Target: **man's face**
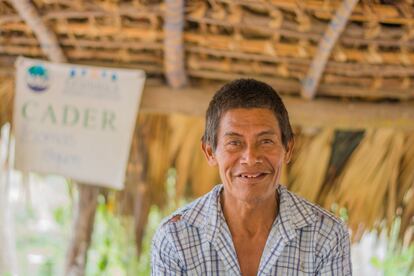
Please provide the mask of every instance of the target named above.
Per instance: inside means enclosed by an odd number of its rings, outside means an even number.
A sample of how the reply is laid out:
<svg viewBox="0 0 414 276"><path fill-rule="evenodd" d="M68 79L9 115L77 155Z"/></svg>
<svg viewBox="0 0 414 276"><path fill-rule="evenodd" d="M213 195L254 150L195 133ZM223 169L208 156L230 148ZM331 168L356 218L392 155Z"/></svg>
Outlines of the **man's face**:
<svg viewBox="0 0 414 276"><path fill-rule="evenodd" d="M283 146L278 122L275 116L271 110L264 108L252 108L250 109L240 108L229 110L222 116L217 134L217 147L214 152L210 145L203 144L203 149L210 165L217 165L224 185L226 194L235 199L251 203L258 202L274 197L283 164L288 162L290 158L293 146L293 141L289 142L288 150Z"/></svg>

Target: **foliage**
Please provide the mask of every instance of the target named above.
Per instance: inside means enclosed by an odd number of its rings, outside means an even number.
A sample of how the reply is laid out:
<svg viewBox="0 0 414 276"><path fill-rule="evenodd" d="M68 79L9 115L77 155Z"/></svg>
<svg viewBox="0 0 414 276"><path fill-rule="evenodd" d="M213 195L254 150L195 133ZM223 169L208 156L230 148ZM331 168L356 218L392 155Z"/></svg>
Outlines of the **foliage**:
<svg viewBox="0 0 414 276"><path fill-rule="evenodd" d="M88 262L86 268L86 275L132 275L137 269L138 263L135 252L135 244L133 238L133 233L129 231L132 221L128 218L117 216L113 213L111 205L107 203L104 197L101 194L98 199L98 205L95 219L95 223L91 246L88 252Z"/></svg>
<svg viewBox="0 0 414 276"><path fill-rule="evenodd" d="M45 221L45 218L40 216L40 211L28 202L26 204L18 206L14 212L15 216L16 234L16 245L19 261L19 273L23 275L48 276L57 275L62 275L67 242L69 238L70 225L71 219L71 205L60 206L54 209L51 213L52 222ZM41 226L45 222L47 226Z"/></svg>
<svg viewBox="0 0 414 276"><path fill-rule="evenodd" d="M348 210L344 207L338 207L340 206L336 203L333 203L331 206L331 211L339 216L339 217L342 221L347 222L349 218Z"/></svg>
<svg viewBox="0 0 414 276"><path fill-rule="evenodd" d="M151 242L154 234L162 218L177 207L174 200L175 196L175 187L176 175L174 169L170 169L168 175L166 184L167 188L168 204L164 210L160 210L157 206L153 205L150 210L144 237L142 243L141 255L139 260L136 255L136 245L133 232L133 218L120 217L113 213L112 209L113 195L111 192L107 198L100 196L98 200L98 206L95 221L94 231L91 246L88 252L88 261L86 269L86 275L90 276L113 275L150 275ZM183 200L180 204L184 204Z"/></svg>
<svg viewBox="0 0 414 276"><path fill-rule="evenodd" d="M401 217L396 217L393 223L389 237L389 241L387 247L387 251L385 256L382 260L378 256L371 258L371 264L382 271L384 276L403 276L414 275L414 244L408 245L402 245L398 238L401 221Z"/></svg>

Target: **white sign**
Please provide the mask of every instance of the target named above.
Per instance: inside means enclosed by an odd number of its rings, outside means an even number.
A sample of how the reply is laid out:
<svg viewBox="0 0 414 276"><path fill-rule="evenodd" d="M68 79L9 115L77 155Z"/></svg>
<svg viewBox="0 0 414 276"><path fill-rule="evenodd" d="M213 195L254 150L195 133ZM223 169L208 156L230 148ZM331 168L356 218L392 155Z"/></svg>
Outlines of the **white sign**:
<svg viewBox="0 0 414 276"><path fill-rule="evenodd" d="M145 72L138 70L131 70L95 67L66 64L57 64L33 59L19 58L16 63L16 87L13 124L16 142L15 153L15 166L17 170L45 173L55 173L86 183L119 189L123 188L124 180L135 123L145 80Z"/></svg>

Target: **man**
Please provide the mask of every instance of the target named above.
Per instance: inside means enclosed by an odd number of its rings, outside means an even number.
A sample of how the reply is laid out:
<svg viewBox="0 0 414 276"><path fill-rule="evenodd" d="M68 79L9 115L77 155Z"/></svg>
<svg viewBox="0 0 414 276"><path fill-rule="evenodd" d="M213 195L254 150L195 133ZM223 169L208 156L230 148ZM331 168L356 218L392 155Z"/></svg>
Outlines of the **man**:
<svg viewBox="0 0 414 276"><path fill-rule="evenodd" d="M215 187L212 191L176 212L162 223L154 236L152 252L152 275L350 275L351 275L350 246L347 228L340 220L321 208L293 194L278 184L283 164L290 162L294 141L286 109L281 99L269 85L252 79L240 79L227 84L218 91L210 103L206 115L206 125L202 143L202 148L209 164L218 168L223 184Z"/></svg>

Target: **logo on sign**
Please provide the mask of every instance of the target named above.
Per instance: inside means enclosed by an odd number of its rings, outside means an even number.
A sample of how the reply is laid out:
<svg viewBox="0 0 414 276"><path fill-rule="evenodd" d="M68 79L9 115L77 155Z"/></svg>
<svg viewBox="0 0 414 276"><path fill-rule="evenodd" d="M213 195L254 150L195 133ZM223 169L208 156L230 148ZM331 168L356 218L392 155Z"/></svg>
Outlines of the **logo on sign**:
<svg viewBox="0 0 414 276"><path fill-rule="evenodd" d="M119 87L118 88L119 78L118 73L110 70L105 69L85 68L81 68L71 67L68 71L68 75L65 81L63 93L67 95L93 98L101 100L120 100Z"/></svg>
<svg viewBox="0 0 414 276"><path fill-rule="evenodd" d="M42 65L33 65L27 69L26 78L26 82L28 86L33 92L37 92L38 93L43 92L48 89L49 85L49 75L47 69Z"/></svg>

